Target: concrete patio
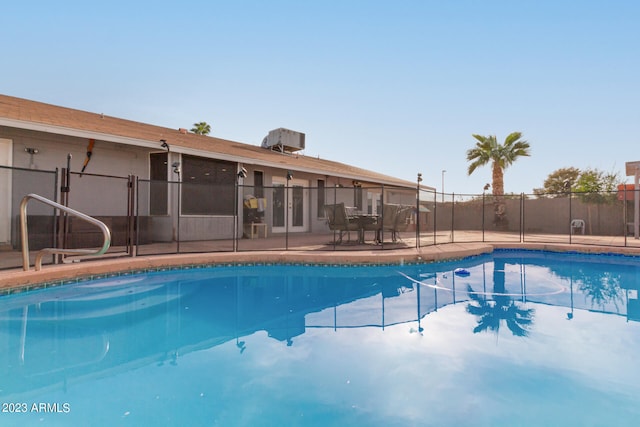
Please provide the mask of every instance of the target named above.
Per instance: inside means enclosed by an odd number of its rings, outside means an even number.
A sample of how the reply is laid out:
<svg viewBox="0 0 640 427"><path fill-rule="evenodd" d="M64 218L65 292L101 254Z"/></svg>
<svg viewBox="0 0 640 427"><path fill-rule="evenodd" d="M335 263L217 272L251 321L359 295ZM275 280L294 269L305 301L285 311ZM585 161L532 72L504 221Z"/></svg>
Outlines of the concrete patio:
<svg viewBox="0 0 640 427"><path fill-rule="evenodd" d="M518 248L557 251L571 251L589 253L614 253L640 256L640 241L622 236L554 235L542 235L528 234L521 243L519 233L478 232L474 231L457 231L442 233L421 235L420 247L417 247L415 233L404 233L397 243L386 242L381 245L368 241L364 244L351 242L333 245L333 234L311 234L273 235L266 238L239 240L237 251L233 252L233 241L180 242L180 253L177 253L177 243L140 246L137 256L128 256L122 248L115 247L101 257L68 258L66 263L44 265L40 271L35 271L33 267L35 252L31 252L31 266L29 272L22 269L22 254L18 251L4 251L0 253L0 288L6 292L14 289L38 287L48 284L98 275L113 274L120 272L204 264L270 262L344 264L408 263L437 261L460 258L491 252L496 248Z"/></svg>

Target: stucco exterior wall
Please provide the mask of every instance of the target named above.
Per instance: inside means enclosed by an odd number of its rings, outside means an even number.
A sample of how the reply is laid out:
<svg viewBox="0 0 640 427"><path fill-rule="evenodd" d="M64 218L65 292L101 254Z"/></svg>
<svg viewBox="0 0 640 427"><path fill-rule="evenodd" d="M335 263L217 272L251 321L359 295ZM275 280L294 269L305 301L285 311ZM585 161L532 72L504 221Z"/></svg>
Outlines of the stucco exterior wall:
<svg viewBox="0 0 640 427"><path fill-rule="evenodd" d="M23 195L33 192L60 202L61 179L62 169L67 167L67 159L70 154L70 189L68 201L69 207L92 216L109 217L126 217L129 192L127 177L131 175L147 181L150 173L149 156L150 152L162 152L162 148L152 149L99 140L95 140L90 160L84 174L79 174L87 157L90 139L44 132L11 128L0 126L0 138L10 139L12 143L12 166L26 171L14 171L14 176L19 178L12 180L12 205L17 207ZM170 166L174 162L181 161L180 154L171 151L168 158L168 210L166 215L149 216L149 184L142 183L136 196L137 215L150 218L147 223L151 241L166 242L178 238L185 241L194 240L227 239L233 237L233 215L202 216L179 216L178 184L179 175L175 174ZM381 188L365 183L360 193L353 191L354 180L307 172L293 171L295 183L304 187L306 232L326 232L328 228L324 212L318 210L318 180L324 180L324 203L344 202L346 206L360 205L362 211L367 212L370 203L380 201ZM243 164L249 175L241 180L237 203L239 216L238 221L238 236L243 234L242 213L244 196L253 192L253 172L258 170L263 172L263 185L265 189L266 207L263 220L268 226L268 232L272 235L273 213L273 186L275 182L286 182L287 166L287 155L283 153L282 168L268 167L257 164ZM415 193L410 190L402 190L385 187L384 202L410 204L415 203ZM33 204L28 212L33 215L52 216L52 208ZM54 171L58 169L57 183L55 174L49 174L42 180L35 180L36 174L29 171ZM30 154L26 148L37 150L37 154ZM16 222L12 223L12 229L17 231ZM358 202L354 197L362 197Z"/></svg>

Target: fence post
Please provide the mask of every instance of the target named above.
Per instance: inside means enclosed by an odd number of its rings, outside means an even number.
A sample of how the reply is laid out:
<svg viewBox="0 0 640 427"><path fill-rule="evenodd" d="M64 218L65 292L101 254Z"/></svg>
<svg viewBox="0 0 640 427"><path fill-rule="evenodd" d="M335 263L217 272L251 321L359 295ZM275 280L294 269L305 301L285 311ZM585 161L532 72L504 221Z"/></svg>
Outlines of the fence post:
<svg viewBox="0 0 640 427"><path fill-rule="evenodd" d="M572 229L571 225L572 217L572 190L570 186L569 191L569 220L570 226L569 233L569 244L572 244Z"/></svg>
<svg viewBox="0 0 640 427"><path fill-rule="evenodd" d="M420 183L422 180L422 174L418 172L417 177L416 202L416 248L420 249Z"/></svg>
<svg viewBox="0 0 640 427"><path fill-rule="evenodd" d="M455 225L454 227L454 222L455 200L455 192L450 195L452 196L451 201L451 237L450 242L453 243L454 241L454 231Z"/></svg>
<svg viewBox="0 0 640 427"><path fill-rule="evenodd" d="M59 240L60 225L58 220L56 218L58 214L54 208L53 218L54 216L52 231L53 232L52 237L52 242L51 240L52 247L56 247L56 244ZM60 201L58 197L58 180L63 178L59 178L59 170L56 166L55 171L55 177L53 186L54 188L54 196L53 200ZM52 263L55 264L58 257L54 254L52 254Z"/></svg>
<svg viewBox="0 0 640 427"><path fill-rule="evenodd" d="M237 252L238 248L238 242L239 212L239 206L238 208L240 198L239 195L240 188L239 181L241 175L237 174L235 181L234 188L234 204L233 239L233 252Z"/></svg>
<svg viewBox="0 0 640 427"><path fill-rule="evenodd" d="M524 237L525 229L524 225L525 223L525 215L524 206L525 202L524 193L521 193L520 204L520 242L524 242L525 240L525 235Z"/></svg>
<svg viewBox="0 0 640 427"><path fill-rule="evenodd" d="M69 207L70 180L70 166L72 155L68 153L67 158L67 167L62 169L61 182L61 186L60 190L61 194L61 204L66 207ZM61 223L58 229L60 233L58 237L59 243L59 248L67 249L67 244L69 227L68 216L66 212L61 212L57 214L60 215L59 220ZM56 260L57 263L62 263L64 260L64 254L58 254Z"/></svg>
<svg viewBox="0 0 640 427"><path fill-rule="evenodd" d="M437 243L437 192L434 191L434 204L433 219L434 223L433 240L433 244L436 245Z"/></svg>
<svg viewBox="0 0 640 427"><path fill-rule="evenodd" d="M292 171L287 171L286 179L285 200L285 250L288 250L289 226L289 182L293 178Z"/></svg>
<svg viewBox="0 0 640 427"><path fill-rule="evenodd" d="M137 237L139 230L139 226L136 215L135 204L135 188L134 184L136 181L136 176L131 174L128 175L127 190L128 194L127 209L127 222L126 245L126 251L130 257L135 256L134 251L134 237L137 242Z"/></svg>
<svg viewBox="0 0 640 427"><path fill-rule="evenodd" d="M181 206L182 181L179 177L179 181L177 181L178 190L177 205L177 211L176 216L177 214L176 238L177 242L176 243L176 250L179 255L180 251L180 226Z"/></svg>
<svg viewBox="0 0 640 427"><path fill-rule="evenodd" d="M138 256L139 254L140 238L139 234L140 224L140 219L139 215L140 209L139 210L140 202L140 196L139 198L140 191L140 187L139 178L136 174L135 179L135 202L136 222L138 231L135 236L135 252L134 256ZM147 187L150 188L150 184L148 182Z"/></svg>
<svg viewBox="0 0 640 427"><path fill-rule="evenodd" d="M482 197L482 242L485 242L485 191L487 190L483 190Z"/></svg>
<svg viewBox="0 0 640 427"><path fill-rule="evenodd" d="M640 221L640 195L638 191L638 168L636 168L636 175L633 181L635 185L633 189L633 238L637 240L640 236L640 230L638 229Z"/></svg>
<svg viewBox="0 0 640 427"><path fill-rule="evenodd" d="M334 190L333 209L333 218L335 218L336 212L337 196L337 192L338 184L334 182ZM334 226L333 235L333 249L335 252L336 248L336 231Z"/></svg>
<svg viewBox="0 0 640 427"><path fill-rule="evenodd" d="M625 248L627 246L627 242L628 226L627 227L628 219L627 204L626 183L623 187L623 226L624 244ZM635 198L635 193L634 196Z"/></svg>

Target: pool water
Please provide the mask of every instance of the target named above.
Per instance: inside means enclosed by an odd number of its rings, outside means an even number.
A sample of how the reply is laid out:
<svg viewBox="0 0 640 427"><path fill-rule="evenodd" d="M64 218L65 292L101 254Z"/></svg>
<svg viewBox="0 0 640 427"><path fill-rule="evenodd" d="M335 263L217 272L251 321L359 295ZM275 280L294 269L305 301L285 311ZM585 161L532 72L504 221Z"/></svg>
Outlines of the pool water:
<svg viewBox="0 0 640 427"><path fill-rule="evenodd" d="M640 345L639 258L616 256L593 256L526 251L498 251L493 254L445 263L357 267L274 265L208 267L119 276L0 298L0 425L41 426L93 425L185 426L636 426L640 417Z"/></svg>

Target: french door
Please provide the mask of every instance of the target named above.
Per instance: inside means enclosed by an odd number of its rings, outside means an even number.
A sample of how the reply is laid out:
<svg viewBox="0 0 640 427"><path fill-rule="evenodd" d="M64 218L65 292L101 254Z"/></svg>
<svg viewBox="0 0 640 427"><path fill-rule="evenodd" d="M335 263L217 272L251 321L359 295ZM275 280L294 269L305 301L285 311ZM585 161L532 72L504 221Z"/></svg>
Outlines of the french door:
<svg viewBox="0 0 640 427"><path fill-rule="evenodd" d="M273 186L272 209L272 231L276 233L288 231L289 232L307 232L309 227L308 221L309 197L308 181L291 179L287 184L286 180L273 179Z"/></svg>

